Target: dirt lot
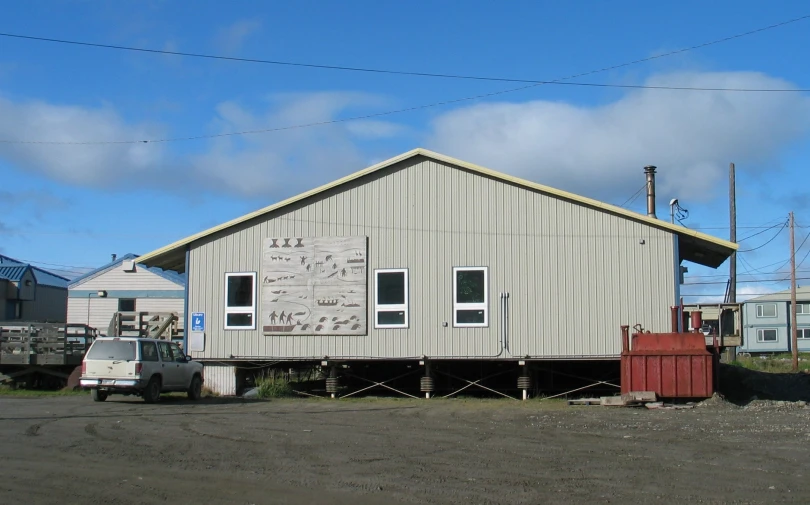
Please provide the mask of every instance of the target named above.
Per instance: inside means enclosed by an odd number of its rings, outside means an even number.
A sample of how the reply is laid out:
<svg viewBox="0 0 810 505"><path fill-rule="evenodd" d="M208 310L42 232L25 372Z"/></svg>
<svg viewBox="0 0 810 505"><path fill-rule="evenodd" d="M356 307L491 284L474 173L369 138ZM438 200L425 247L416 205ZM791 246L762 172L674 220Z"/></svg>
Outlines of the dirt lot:
<svg viewBox="0 0 810 505"><path fill-rule="evenodd" d="M29 399L0 397L0 456L5 466L0 484L0 504L150 504L155 503L286 504L517 503L810 503L810 442L810 410L792 402L780 405L757 401L744 408L718 401L689 410L654 410L626 408L583 407L503 400L289 400L266 402L208 399L197 403L168 399L156 405L115 397L100 405L85 396Z"/></svg>

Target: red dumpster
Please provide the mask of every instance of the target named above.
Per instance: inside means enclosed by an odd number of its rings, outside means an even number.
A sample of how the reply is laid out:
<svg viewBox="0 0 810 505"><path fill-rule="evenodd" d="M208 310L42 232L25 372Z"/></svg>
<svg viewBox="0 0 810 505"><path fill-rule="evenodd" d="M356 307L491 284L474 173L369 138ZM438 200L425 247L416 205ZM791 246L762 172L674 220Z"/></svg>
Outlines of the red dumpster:
<svg viewBox="0 0 810 505"><path fill-rule="evenodd" d="M716 354L708 351L703 333L637 333L629 336L629 326L622 326L623 351L621 357L621 394L638 391L654 391L658 397L671 399L682 398L707 398L713 395L715 388L715 366Z"/></svg>

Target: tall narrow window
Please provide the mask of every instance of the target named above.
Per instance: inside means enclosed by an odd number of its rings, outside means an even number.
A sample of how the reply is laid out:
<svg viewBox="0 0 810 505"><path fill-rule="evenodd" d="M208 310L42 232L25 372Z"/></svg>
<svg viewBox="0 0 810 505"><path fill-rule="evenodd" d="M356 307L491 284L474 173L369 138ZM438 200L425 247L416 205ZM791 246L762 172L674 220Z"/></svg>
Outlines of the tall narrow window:
<svg viewBox="0 0 810 505"><path fill-rule="evenodd" d="M408 269L381 269L375 271L376 284L375 299L375 328L407 328L409 323L408 294Z"/></svg>
<svg viewBox="0 0 810 505"><path fill-rule="evenodd" d="M488 326L488 267L454 267L453 272L453 309L454 327L483 327Z"/></svg>
<svg viewBox="0 0 810 505"><path fill-rule="evenodd" d="M256 295L255 287L256 273L226 273L225 312L225 329L255 329Z"/></svg>

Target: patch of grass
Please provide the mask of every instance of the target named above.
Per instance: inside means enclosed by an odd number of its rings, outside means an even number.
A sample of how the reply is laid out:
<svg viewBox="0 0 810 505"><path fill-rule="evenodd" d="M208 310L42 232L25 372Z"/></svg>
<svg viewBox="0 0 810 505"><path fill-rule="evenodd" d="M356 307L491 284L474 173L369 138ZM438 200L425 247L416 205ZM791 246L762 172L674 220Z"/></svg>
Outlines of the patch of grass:
<svg viewBox="0 0 810 505"><path fill-rule="evenodd" d="M79 396L88 395L89 393L81 390L75 391L71 389L53 390L16 389L6 385L0 385L0 396L13 397L26 397L30 398L62 396Z"/></svg>
<svg viewBox="0 0 810 505"><path fill-rule="evenodd" d="M256 378L255 383L258 397L263 399L272 398L285 398L294 396L294 393L289 381L283 377L277 377L273 375L263 375Z"/></svg>
<svg viewBox="0 0 810 505"><path fill-rule="evenodd" d="M793 371L792 364L792 355L788 353L778 353L780 354L762 355L757 355L750 357L738 357L736 361L731 365L762 372L775 373L790 373ZM799 371L802 372L810 371L810 354L806 353L799 353Z"/></svg>

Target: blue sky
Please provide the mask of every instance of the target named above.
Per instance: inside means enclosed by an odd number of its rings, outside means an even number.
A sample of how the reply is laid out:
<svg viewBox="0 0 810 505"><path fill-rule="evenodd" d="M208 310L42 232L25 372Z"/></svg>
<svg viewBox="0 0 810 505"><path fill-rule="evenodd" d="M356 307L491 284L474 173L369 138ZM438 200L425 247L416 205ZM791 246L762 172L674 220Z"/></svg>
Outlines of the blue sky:
<svg viewBox="0 0 810 505"><path fill-rule="evenodd" d="M788 233L761 228L784 222L790 210L796 211L798 244L810 230L810 185L806 178L810 147L810 95L806 93L757 93L651 90L546 85L486 98L332 125L244 136L142 144L66 145L0 143L0 252L45 266L63 265L74 271L108 262L111 253L143 253L420 145L498 170L616 204L623 204L643 185L643 165L659 166L658 217L668 218L667 201L675 196L690 213L684 224L723 237L728 237L727 166L737 163L739 238L762 232L741 244L740 278L739 293L763 293L787 288L780 265L788 260ZM636 60L741 33L810 13L799 2L689 1L675 3L579 1L449 2L276 2L48 1L5 3L0 32L146 48L310 63L441 73L551 80ZM351 117L506 90L520 86L513 83L400 76L233 62L123 51L0 37L0 140L92 141L173 138L272 128ZM578 78L579 82L745 88L810 88L810 75L802 49L810 46L810 19L693 51ZM728 265L712 270L689 264L687 301L713 299L724 291ZM800 277L810 277L810 257L801 267ZM644 213L644 197L627 206ZM810 250L809 239L797 259Z"/></svg>

